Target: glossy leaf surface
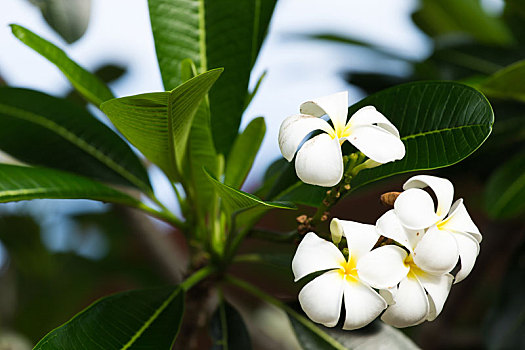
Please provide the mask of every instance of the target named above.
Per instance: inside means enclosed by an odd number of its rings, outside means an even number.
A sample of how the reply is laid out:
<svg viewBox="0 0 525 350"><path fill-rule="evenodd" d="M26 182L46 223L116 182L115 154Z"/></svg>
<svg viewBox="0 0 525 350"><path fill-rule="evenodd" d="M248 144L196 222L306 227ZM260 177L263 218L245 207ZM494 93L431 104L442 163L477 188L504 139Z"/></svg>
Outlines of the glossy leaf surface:
<svg viewBox="0 0 525 350"><path fill-rule="evenodd" d="M232 213L242 210L257 208L265 208L296 209L293 204L286 202L265 202L253 195L233 188L220 182L208 174L208 180L213 184L222 200L222 203L227 212Z"/></svg>
<svg viewBox="0 0 525 350"><path fill-rule="evenodd" d="M177 179L187 146L187 142L194 116L202 100L221 73L223 69L215 69L202 74L191 79L169 92L149 93L114 99L104 103L101 108L123 135L149 159L160 167L172 180Z"/></svg>
<svg viewBox="0 0 525 350"><path fill-rule="evenodd" d="M217 309L212 317L210 325L210 331L213 341L212 350L248 350L252 349L250 337L248 331L240 314L233 306L223 299L220 302Z"/></svg>
<svg viewBox="0 0 525 350"><path fill-rule="evenodd" d="M225 176L225 183L235 188L240 188L244 182L252 166L263 140L266 130L264 118L260 117L251 121L242 133L240 133L237 137L230 153L226 167Z"/></svg>
<svg viewBox="0 0 525 350"><path fill-rule="evenodd" d="M125 141L84 109L66 100L53 97L40 92L25 89L4 87L0 89L0 149L21 161L29 164L55 168L75 173L106 182L136 187L145 191L151 190L147 173L143 165Z"/></svg>
<svg viewBox="0 0 525 350"><path fill-rule="evenodd" d="M276 0L248 0L244 1L228 0L224 1L202 0L148 0L150 16L158 60L165 88L170 90L182 82L180 67L181 62L188 57L195 63L199 72L218 67L225 67L225 72L210 94L211 123L217 152L227 155L239 128L241 117L244 110L251 70L265 35Z"/></svg>
<svg viewBox="0 0 525 350"><path fill-rule="evenodd" d="M25 28L12 23L11 28L14 35L25 44L43 56L59 68L66 77L72 84L85 98L96 106L99 107L102 102L112 99L114 96L107 86L97 77L80 66L68 57L65 52L53 44Z"/></svg>
<svg viewBox="0 0 525 350"><path fill-rule="evenodd" d="M373 168L363 170L352 179L351 184L352 190L393 175L402 173L440 168L454 164L467 157L479 147L490 134L494 120L492 108L484 96L476 90L465 85L449 82L418 82L400 85L369 96L349 108L349 117L363 106L373 105L397 127L406 149L406 154L403 159ZM278 196L278 200L287 200L317 207L324 196L326 188L297 183Z"/></svg>
<svg viewBox="0 0 525 350"><path fill-rule="evenodd" d="M67 323L51 332L36 345L35 350L43 350L98 349L102 350L147 349L155 350L160 349L170 349L180 327L184 308L184 292L177 286L146 290L130 291L117 294L101 299L77 315Z"/></svg>
<svg viewBox="0 0 525 350"><path fill-rule="evenodd" d="M136 206L138 201L123 193L115 190L102 184L83 177L47 168L38 168L17 166L4 164L0 164L0 203L46 198L55 199L88 199L122 204Z"/></svg>
<svg viewBox="0 0 525 350"><path fill-rule="evenodd" d="M329 328L311 324L318 329L314 333L311 327L307 327L303 321L303 323L289 314L289 318L298 340L304 350L326 350L341 349L364 350L372 350L382 348L396 350L413 350L420 349L410 339L400 331L379 321L373 323L365 328L354 331L346 331L335 328Z"/></svg>

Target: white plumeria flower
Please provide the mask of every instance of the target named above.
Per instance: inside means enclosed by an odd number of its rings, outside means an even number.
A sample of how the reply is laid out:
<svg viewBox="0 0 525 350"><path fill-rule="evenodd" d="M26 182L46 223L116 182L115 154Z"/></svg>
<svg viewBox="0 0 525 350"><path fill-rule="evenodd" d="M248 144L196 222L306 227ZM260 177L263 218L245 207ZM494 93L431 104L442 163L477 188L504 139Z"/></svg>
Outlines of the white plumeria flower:
<svg viewBox="0 0 525 350"><path fill-rule="evenodd" d="M363 257L357 265L360 278L374 288L380 289L380 294L387 300L390 305L380 318L385 322L395 327L406 327L420 324L426 320L432 321L439 315L447 298L452 284L453 276L447 273L443 274L436 274L426 270L415 261L415 257L422 254L424 261L429 251L415 253L423 239L420 231L406 229L401 223L393 210L389 210L378 220L376 226L378 233L403 245L408 251L396 245L386 245L375 249Z"/></svg>
<svg viewBox="0 0 525 350"><path fill-rule="evenodd" d="M402 187L406 190L401 193L394 203L394 210L400 221L406 228L416 230L427 229L416 249L414 259L418 266L434 273L445 273L451 271L456 265L459 257L461 264L461 268L455 277L455 284L461 281L472 271L476 258L479 253L479 244L482 239L481 233L471 219L461 199L459 199L452 205L454 190L453 186L449 180L437 177L425 175L420 175L411 178ZM432 197L425 191L421 188L430 187L437 198L437 210Z"/></svg>
<svg viewBox="0 0 525 350"><path fill-rule="evenodd" d="M312 273L326 270L330 270L317 277L304 286L299 294L299 301L304 311L311 320L329 327L334 327L338 322L341 312L342 300L344 299L346 314L343 328L348 330L360 328L370 323L387 307L386 301L375 291L367 285L363 283L357 273L356 267L361 257L371 250L379 237L373 225L368 225L347 221L333 220L330 229L344 231L348 244L349 254L348 261L334 244L318 237L315 233L311 232L306 235L299 245L292 262L292 268L296 281Z"/></svg>
<svg viewBox="0 0 525 350"><path fill-rule="evenodd" d="M343 164L341 146L344 141L348 141L374 162L373 164L382 164L403 158L405 154L405 148L398 131L392 123L372 106L366 106L357 111L347 123L348 107L348 93L345 91L303 103L300 107L300 114L291 116L285 119L281 125L279 133L279 144L281 152L286 160L291 161L297 151L295 164L297 176L305 183L328 187L336 185L341 180L343 173ZM305 142L297 153L298 147L307 135L316 130L325 131ZM320 117L327 114L333 123L333 127Z"/></svg>

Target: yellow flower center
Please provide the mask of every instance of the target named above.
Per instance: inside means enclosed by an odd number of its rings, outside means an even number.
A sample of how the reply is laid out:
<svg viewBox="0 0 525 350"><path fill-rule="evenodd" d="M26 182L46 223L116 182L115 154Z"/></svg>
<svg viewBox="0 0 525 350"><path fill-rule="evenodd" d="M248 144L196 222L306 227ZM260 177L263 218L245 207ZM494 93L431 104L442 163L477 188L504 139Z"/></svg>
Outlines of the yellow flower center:
<svg viewBox="0 0 525 350"><path fill-rule="evenodd" d="M345 137L349 137L351 135L350 128L351 126L349 122L346 126L342 127L341 127L338 125L334 125L334 129L335 133L329 135L333 138L331 139L338 138L340 141L340 145L341 144L346 140L343 139L342 141L341 139Z"/></svg>
<svg viewBox="0 0 525 350"><path fill-rule="evenodd" d="M404 265L410 269L409 273L408 274L409 277L422 276L426 273L418 267L413 260L413 255L411 254L410 253L404 261Z"/></svg>
<svg viewBox="0 0 525 350"><path fill-rule="evenodd" d="M354 282L358 282L359 280L357 272L356 263L355 258L354 260L351 256L350 258L347 262L341 263L341 269L339 269L339 273L340 273L342 278L348 280L346 281Z"/></svg>

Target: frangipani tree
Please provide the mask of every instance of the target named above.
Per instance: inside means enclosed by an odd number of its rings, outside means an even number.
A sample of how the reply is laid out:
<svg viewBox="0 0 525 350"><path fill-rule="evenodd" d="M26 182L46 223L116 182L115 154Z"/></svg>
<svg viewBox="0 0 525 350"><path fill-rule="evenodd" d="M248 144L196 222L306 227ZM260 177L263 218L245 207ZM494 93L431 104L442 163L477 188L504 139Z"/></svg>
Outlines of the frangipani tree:
<svg viewBox="0 0 525 350"><path fill-rule="evenodd" d="M355 329L364 326L393 305L414 269L407 259L414 247L400 248L405 243L371 225L351 223L352 213L333 224L333 242L317 237L332 238L323 228L334 204L359 188L392 175L444 167L457 163L472 154L490 134L494 118L490 105L481 92L460 83L430 81L401 85L376 93L349 107L345 92L330 98L313 99L300 107L301 116L285 120L278 140L286 160L295 161L298 177L286 167L272 165L260 189L253 194L241 190L265 133L264 118L255 118L242 132L238 130L243 113L256 91L248 91L249 79L276 1L232 1L149 0L149 8L158 61L166 91L116 98L105 84L67 57L62 50L22 26L12 25L13 35L57 66L86 100L105 114L120 134L100 123L87 109L37 91L7 87L0 88L0 149L25 164L21 165L0 164L0 202L8 202L46 198L85 199L112 203L137 209L166 222L185 236L190 254L185 276L178 285L125 292L101 299L43 338L34 349L171 349L182 323L187 292L199 284L217 292L216 313L208 315L215 348L248 349L252 347L241 317L223 296L224 286L237 288L285 311L303 348L345 349L347 340L336 337L278 299L231 273L229 266L239 258L239 247L268 210L283 210L303 219L292 237L301 240L298 257L308 242L329 247L328 264L303 269L300 262L293 265L297 279L326 268L338 270L319 276L335 276L341 292L328 318L314 316L316 291L299 300L311 320L330 326L337 325L342 300L351 305L351 295L366 295L377 302L374 309L349 307L344 328ZM369 271L382 267L366 256L386 247L385 236L398 241L398 256L412 268L390 286L371 279L382 276ZM156 165L168 178L179 201L182 217L170 212L153 191L144 160ZM427 310L422 320L435 318L443 304L433 299L426 299ZM299 204L318 208L312 217L296 211ZM301 144L315 130L325 131ZM317 165L329 159L331 170ZM338 249L343 237L350 249ZM397 327L418 323L388 322ZM359 281L353 288L345 288L348 281ZM133 145L143 157L136 156L129 144ZM295 129L300 122L314 125ZM352 232L357 227L366 227L365 232ZM328 147L313 147L314 140ZM311 259L322 261L314 250ZM319 118L327 113L331 123ZM402 347L414 346L407 339Z"/></svg>

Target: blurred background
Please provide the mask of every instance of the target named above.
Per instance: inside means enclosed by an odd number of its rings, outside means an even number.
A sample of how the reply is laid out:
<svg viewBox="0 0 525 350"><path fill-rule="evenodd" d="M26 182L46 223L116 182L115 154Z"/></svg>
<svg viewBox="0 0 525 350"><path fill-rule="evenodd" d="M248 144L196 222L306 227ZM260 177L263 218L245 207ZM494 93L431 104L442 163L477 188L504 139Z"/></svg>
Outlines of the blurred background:
<svg viewBox="0 0 525 350"><path fill-rule="evenodd" d="M525 57L525 8L521 1L478 0L373 0L365 2L352 2L341 0L279 0L262 50L252 74L252 87L262 73L267 72L258 93L244 116L242 128L254 117L264 116L268 127L264 142L245 187L252 192L262 183L266 168L280 156L277 139L280 123L287 116L297 113L300 102L343 90L349 90L351 104L369 94L400 83L417 80L456 80L472 84ZM185 251L181 237L167 227L121 208L87 201L42 201L0 204L0 349L28 349L44 335L101 296L121 290L168 283L180 278L181 270L171 268L173 261L184 261ZM469 278L453 288L442 314L436 321L403 331L424 349L525 348L525 228L523 199L525 183L525 75L513 88L520 92L510 96L488 96L495 111L496 121L493 133L485 144L468 159L456 165L432 173L451 179L455 185L455 198L465 198L466 205L484 236L478 261ZM57 68L12 36L8 23L20 24L63 48L74 60L105 80L117 96L162 90L148 15L147 1L143 0L11 0L0 3L0 84L35 89L83 103ZM290 262L295 246L292 242L266 243L253 237L243 249L247 257L255 253L269 258L262 262L248 259L233 266L234 271L286 300L294 301L300 287L292 283ZM228 297L238 307L248 323L256 349L298 349L285 315L231 290ZM372 223L387 209L378 202L381 193L399 189L410 175L401 175L367 188L337 205L332 214L343 219ZM262 227L283 231L295 229L295 217L284 213L272 213L261 222ZM179 247L180 257L164 257L161 249L141 234L141 230L154 231L168 243ZM154 167L150 169L154 185L165 204L174 211L178 210L169 191L162 191L167 182ZM355 335L366 340L366 330ZM105 117L89 106L104 122ZM205 331L201 346L206 347Z"/></svg>

